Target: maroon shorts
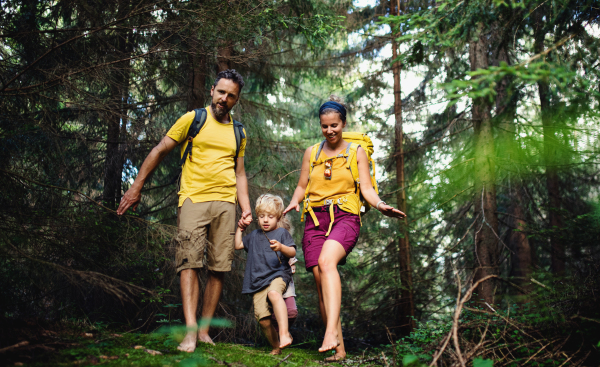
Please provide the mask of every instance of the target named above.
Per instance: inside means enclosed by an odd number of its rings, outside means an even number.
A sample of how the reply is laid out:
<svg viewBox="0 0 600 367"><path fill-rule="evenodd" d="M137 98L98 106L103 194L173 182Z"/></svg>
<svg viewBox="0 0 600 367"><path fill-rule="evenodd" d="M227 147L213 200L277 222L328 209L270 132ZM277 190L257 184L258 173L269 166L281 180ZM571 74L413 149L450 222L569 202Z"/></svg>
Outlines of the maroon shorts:
<svg viewBox="0 0 600 367"><path fill-rule="evenodd" d="M328 237L325 236L329 228L330 222L330 214L326 207L319 207L313 208L320 225L316 227L311 216L305 212L305 229L302 244L306 268L309 272L314 266L318 265L318 261L323 245L326 240L334 240L340 243L343 247L347 255L351 252L357 242L360 230L360 219L358 215L339 210L336 205L334 216L334 222L330 233ZM340 263L340 265L345 264L345 257Z"/></svg>

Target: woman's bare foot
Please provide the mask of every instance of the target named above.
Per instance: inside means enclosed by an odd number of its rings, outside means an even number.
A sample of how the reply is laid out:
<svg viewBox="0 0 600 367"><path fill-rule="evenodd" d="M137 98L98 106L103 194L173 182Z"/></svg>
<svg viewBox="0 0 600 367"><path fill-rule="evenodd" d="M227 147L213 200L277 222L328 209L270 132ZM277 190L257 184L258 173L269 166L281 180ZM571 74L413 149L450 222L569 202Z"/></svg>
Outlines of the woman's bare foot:
<svg viewBox="0 0 600 367"><path fill-rule="evenodd" d="M341 353L337 352L335 354L324 359L325 362L334 362L343 360L346 358L346 354L345 353Z"/></svg>
<svg viewBox="0 0 600 367"><path fill-rule="evenodd" d="M278 348L274 348L270 353L272 355L279 355L283 352L280 351L282 350Z"/></svg>
<svg viewBox="0 0 600 367"><path fill-rule="evenodd" d="M215 344L208 334L209 333L199 332L198 335L198 340L201 342L210 344L214 346Z"/></svg>
<svg viewBox="0 0 600 367"><path fill-rule="evenodd" d="M290 333L288 333L287 337L286 335L282 336L280 334L280 344L281 345L278 347L282 349L291 345L293 341L293 339Z"/></svg>
<svg viewBox="0 0 600 367"><path fill-rule="evenodd" d="M178 350L186 352L191 353L195 351L197 339L196 340L196 335L197 335L195 331L188 331L186 335L183 340L177 348Z"/></svg>
<svg viewBox="0 0 600 367"><path fill-rule="evenodd" d="M322 353L334 349L340 345L340 343L336 335L332 333L326 333L324 339L323 343L321 347L318 351Z"/></svg>

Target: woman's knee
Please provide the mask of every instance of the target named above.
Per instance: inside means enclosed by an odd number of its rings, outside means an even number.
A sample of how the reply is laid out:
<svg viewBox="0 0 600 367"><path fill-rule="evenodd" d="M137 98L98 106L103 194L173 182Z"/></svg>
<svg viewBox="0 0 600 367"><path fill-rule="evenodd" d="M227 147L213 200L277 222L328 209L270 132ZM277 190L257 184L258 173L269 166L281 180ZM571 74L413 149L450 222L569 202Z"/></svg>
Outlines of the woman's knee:
<svg viewBox="0 0 600 367"><path fill-rule="evenodd" d="M318 262L319 271L322 273L326 273L334 271L337 271L337 262L327 257L319 257Z"/></svg>

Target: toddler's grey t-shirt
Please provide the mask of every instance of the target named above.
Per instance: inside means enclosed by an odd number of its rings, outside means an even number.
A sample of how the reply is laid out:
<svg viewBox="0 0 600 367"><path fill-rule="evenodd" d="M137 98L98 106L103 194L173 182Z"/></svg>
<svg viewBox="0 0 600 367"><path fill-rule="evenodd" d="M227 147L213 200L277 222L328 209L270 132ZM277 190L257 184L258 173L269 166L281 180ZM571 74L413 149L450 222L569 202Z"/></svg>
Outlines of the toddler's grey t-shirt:
<svg viewBox="0 0 600 367"><path fill-rule="evenodd" d="M244 249L248 252L243 283L242 294L246 294L255 293L267 286L277 277L281 277L286 284L290 282L292 275L290 266L288 262L289 258L285 257L281 252L275 252L270 248L270 244L263 233L262 229L257 229L242 239ZM288 231L283 228L278 228L274 230L266 233L269 239L278 241L284 245L296 248L292 238Z"/></svg>

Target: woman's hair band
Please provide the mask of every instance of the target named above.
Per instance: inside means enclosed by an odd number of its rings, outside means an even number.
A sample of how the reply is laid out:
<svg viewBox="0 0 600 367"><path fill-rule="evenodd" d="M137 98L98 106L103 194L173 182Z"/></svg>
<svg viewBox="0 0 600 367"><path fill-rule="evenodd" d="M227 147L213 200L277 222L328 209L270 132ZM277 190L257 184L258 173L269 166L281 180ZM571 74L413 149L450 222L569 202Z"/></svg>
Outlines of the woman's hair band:
<svg viewBox="0 0 600 367"><path fill-rule="evenodd" d="M319 116L323 115L326 110L331 109L332 109L340 113L341 117L341 120L345 122L346 120L346 111L345 107L341 104L337 102L333 101L328 101L321 105L320 109L319 110Z"/></svg>

